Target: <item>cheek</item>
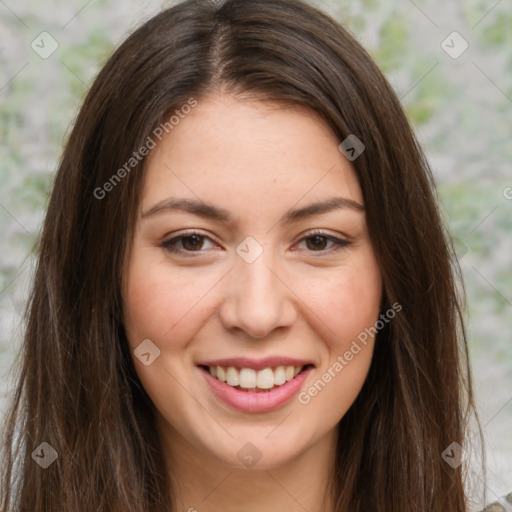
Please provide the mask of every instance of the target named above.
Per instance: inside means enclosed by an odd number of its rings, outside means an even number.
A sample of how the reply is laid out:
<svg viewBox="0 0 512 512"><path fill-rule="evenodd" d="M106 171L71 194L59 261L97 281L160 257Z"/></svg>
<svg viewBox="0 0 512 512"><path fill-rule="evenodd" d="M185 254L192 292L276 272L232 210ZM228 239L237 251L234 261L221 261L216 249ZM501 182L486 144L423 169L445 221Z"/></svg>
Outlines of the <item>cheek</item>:
<svg viewBox="0 0 512 512"><path fill-rule="evenodd" d="M200 270L196 271L193 279L189 278L191 274L177 270L169 271L164 260L157 260L154 256L146 257L142 251L133 257L127 269L128 278L123 297L124 317L125 329L131 345L136 344L144 339L149 338L158 344L163 343L167 340L178 340L184 338L184 329L189 329L196 324L198 320L191 321L201 310L201 301L215 284L215 280L211 273L202 275Z"/></svg>
<svg viewBox="0 0 512 512"><path fill-rule="evenodd" d="M373 354L374 340L371 329L378 320L380 305L380 283L378 279L370 285L354 278L346 278L339 281L328 293L317 297L318 301L315 307L322 306L317 310L323 312L322 319L329 329L324 338L325 357L323 358L322 367L317 369L313 378L298 396L298 400L311 422L317 425L319 431L328 426L336 425L343 417L354 402L361 390L368 374Z"/></svg>
<svg viewBox="0 0 512 512"><path fill-rule="evenodd" d="M201 301L216 282L211 275L192 279L190 275L175 269L170 271L163 259L148 254L149 251L140 250L134 254L127 268L127 278L123 293L124 325L136 372L142 384L158 411L167 411L170 417L169 405L185 411L190 405L187 394L179 383L187 382L187 376L181 373L188 363L188 351L184 350L196 331L201 328L202 320L206 315ZM159 356L147 366L138 360L134 351L147 338L160 350Z"/></svg>
<svg viewBox="0 0 512 512"><path fill-rule="evenodd" d="M369 342L367 345L360 344L357 348L350 343L346 350L340 350L336 352L327 365L319 369L315 376L298 396L298 401L303 410L305 421L309 421L316 425L315 430L320 432L335 425L341 420L358 396L366 379L371 362L372 354L372 346Z"/></svg>
<svg viewBox="0 0 512 512"><path fill-rule="evenodd" d="M382 290L382 283L378 267L372 255L358 259L357 263L339 269L328 281L315 279L311 279L308 297L308 307L316 312L323 326L317 328L322 330L325 354L323 361L314 378L299 397L299 401L313 417L317 417L327 424L336 424L343 416L357 397L366 379L372 358L374 341L372 329L379 318Z"/></svg>
<svg viewBox="0 0 512 512"><path fill-rule="evenodd" d="M344 351L347 344L348 344L367 328L374 325L379 316L382 293L382 282L376 262L371 258L361 260L356 264L337 269L329 279L310 279L306 301L309 308L315 311L324 324L326 335L324 339L329 341L329 350Z"/></svg>

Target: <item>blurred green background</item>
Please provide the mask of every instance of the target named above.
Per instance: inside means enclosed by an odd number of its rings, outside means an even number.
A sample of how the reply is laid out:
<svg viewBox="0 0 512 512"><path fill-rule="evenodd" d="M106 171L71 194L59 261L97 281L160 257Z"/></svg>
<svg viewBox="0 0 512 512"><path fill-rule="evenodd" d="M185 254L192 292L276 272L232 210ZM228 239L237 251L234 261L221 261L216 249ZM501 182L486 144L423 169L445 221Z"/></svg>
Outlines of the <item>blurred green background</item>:
<svg viewBox="0 0 512 512"><path fill-rule="evenodd" d="M370 52L393 85L426 152L438 182L441 206L461 260L468 298L470 347L478 400L489 450L489 498L512 490L512 72L512 2L508 0L350 0L330 1L314 0L315 4L341 21ZM104 0L43 0L37 1L7 0L0 3L0 275L0 410L13 386L7 375L19 347L20 321L33 267L32 248L42 221L46 201L64 141L84 95L102 64L124 37L148 17L172 2ZM45 52L55 40L59 47L45 59L32 46L46 37Z"/></svg>

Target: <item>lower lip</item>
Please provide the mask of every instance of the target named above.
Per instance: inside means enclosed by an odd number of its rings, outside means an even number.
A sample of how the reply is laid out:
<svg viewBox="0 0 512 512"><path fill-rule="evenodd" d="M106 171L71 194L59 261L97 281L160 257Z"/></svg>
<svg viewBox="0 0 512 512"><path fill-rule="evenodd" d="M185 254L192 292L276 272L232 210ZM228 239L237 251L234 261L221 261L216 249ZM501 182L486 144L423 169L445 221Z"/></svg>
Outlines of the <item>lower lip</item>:
<svg viewBox="0 0 512 512"><path fill-rule="evenodd" d="M309 367L292 379L284 384L269 391L263 391L259 392L238 390L215 378L204 368L198 367L215 395L229 406L243 411L255 413L268 412L276 409L282 406L298 393L313 367Z"/></svg>

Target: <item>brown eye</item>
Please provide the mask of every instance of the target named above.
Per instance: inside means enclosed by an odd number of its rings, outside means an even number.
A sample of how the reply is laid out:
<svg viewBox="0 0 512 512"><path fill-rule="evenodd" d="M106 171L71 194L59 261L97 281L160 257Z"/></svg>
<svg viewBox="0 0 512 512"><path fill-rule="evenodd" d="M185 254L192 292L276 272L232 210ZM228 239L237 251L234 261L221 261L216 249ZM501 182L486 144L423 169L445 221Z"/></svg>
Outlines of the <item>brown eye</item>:
<svg viewBox="0 0 512 512"><path fill-rule="evenodd" d="M182 237L182 244L185 249L193 251L197 250L201 248L204 242L204 237L200 235L189 235L191 236Z"/></svg>
<svg viewBox="0 0 512 512"><path fill-rule="evenodd" d="M329 241L326 237L319 235L314 235L314 236L306 238L306 244L309 250L310 249L315 251L318 250L325 250L327 242Z"/></svg>
<svg viewBox="0 0 512 512"><path fill-rule="evenodd" d="M321 233L312 233L307 236L302 238L299 244L305 243L306 251L319 253L319 256L323 254L334 252L339 250L351 244L351 242L320 232Z"/></svg>
<svg viewBox="0 0 512 512"><path fill-rule="evenodd" d="M160 245L167 251L175 253L197 253L204 252L205 244L209 243L213 245L213 243L208 236L192 232L194 233L186 233L164 241Z"/></svg>

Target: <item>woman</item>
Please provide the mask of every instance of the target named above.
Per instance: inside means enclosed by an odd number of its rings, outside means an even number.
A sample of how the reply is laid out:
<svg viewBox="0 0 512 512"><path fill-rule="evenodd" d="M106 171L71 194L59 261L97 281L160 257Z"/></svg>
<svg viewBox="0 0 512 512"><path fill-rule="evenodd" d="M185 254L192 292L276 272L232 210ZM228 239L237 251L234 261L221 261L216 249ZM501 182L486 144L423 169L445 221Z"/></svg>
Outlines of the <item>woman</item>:
<svg viewBox="0 0 512 512"><path fill-rule="evenodd" d="M351 511L465 511L465 431L474 406L461 306L456 287L455 258L436 205L431 173L395 94L366 52L342 27L321 12L297 0L228 0L218 6L203 0L189 0L159 14L130 36L104 66L87 96L69 138L57 174L40 243L39 261L28 313L22 371L6 430L2 500L3 510L58 511L266 510Z"/></svg>

